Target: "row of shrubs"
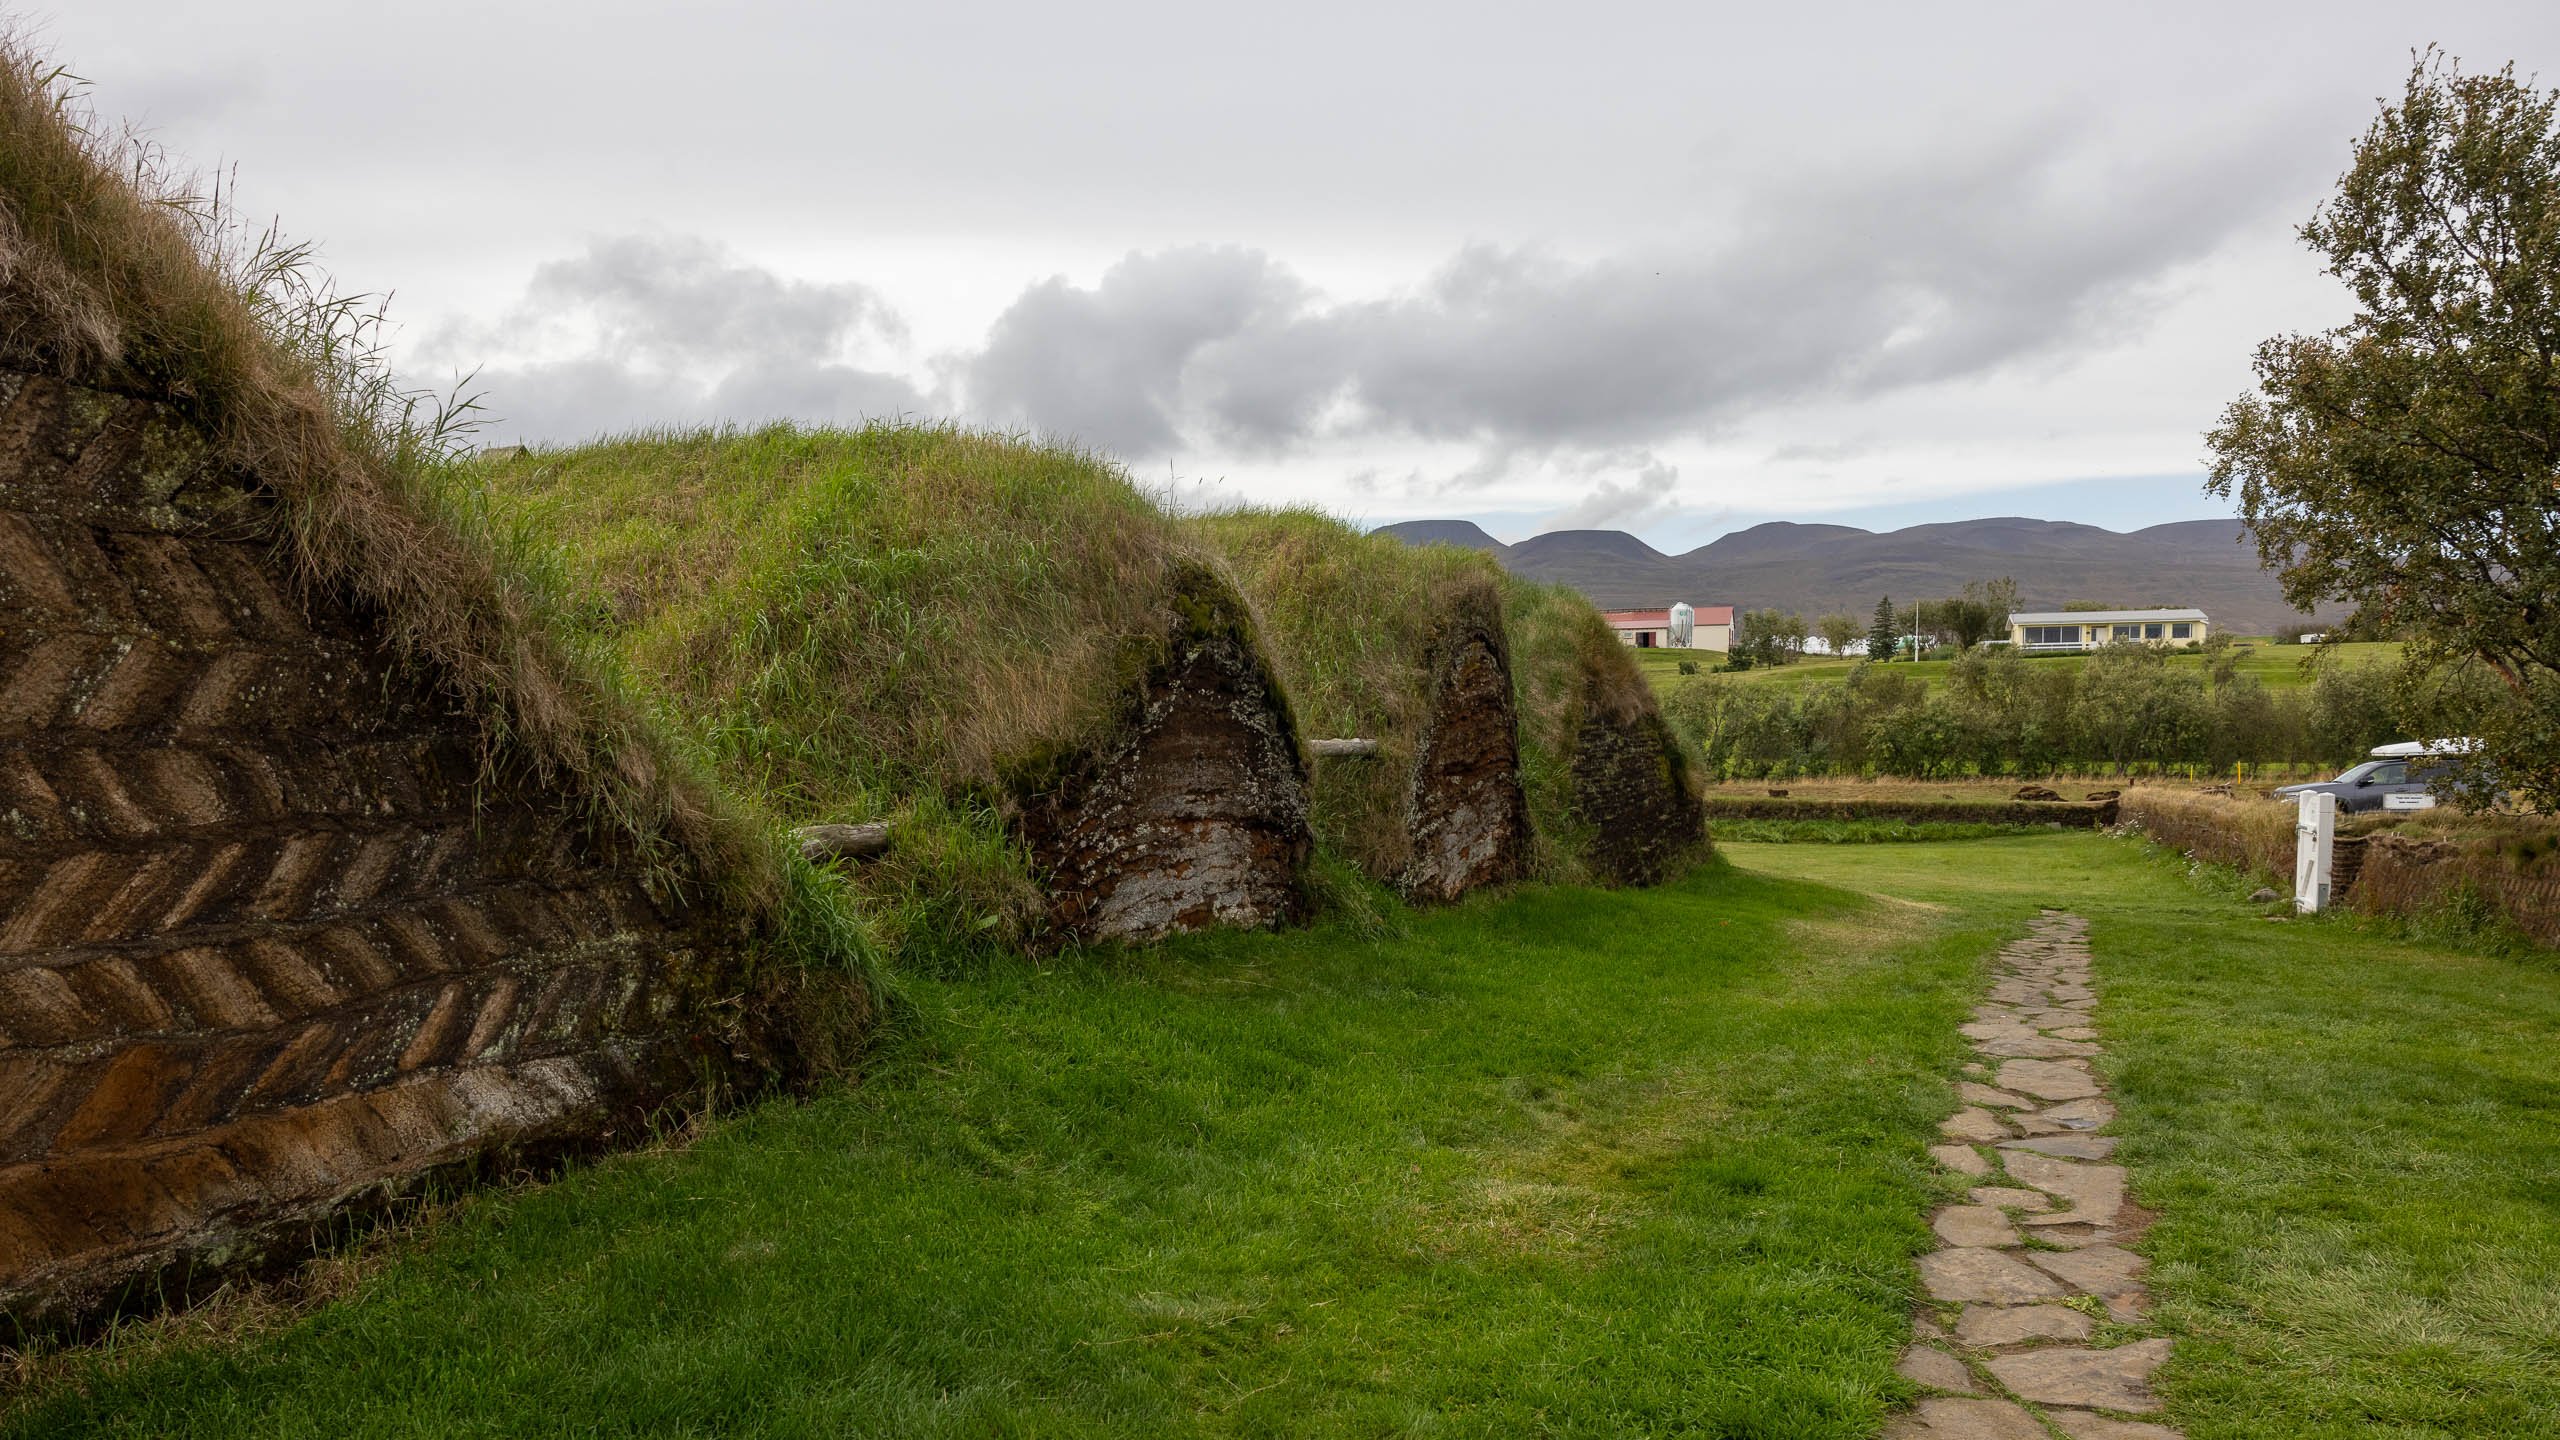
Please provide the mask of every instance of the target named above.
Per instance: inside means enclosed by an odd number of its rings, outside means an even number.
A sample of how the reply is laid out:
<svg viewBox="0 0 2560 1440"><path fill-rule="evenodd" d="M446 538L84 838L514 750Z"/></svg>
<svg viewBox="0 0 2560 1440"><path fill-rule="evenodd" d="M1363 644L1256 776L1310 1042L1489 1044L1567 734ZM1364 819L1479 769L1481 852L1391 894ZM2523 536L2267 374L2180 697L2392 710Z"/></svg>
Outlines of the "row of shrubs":
<svg viewBox="0 0 2560 1440"><path fill-rule="evenodd" d="M1784 779L1799 775L1854 774L1939 778L1963 775L2039 775L2089 769L2225 774L2244 764L2336 765L2350 763L2378 744L2406 737L2394 713L2394 692L2409 679L2395 660L2319 666L2309 685L2277 692L2238 672L2235 654L2217 650L2204 666L2174 664L2152 647L2127 644L2092 653L2082 666L2040 664L2007 650L1974 650L1955 659L1942 683L1932 684L1890 665L1859 665L1839 684L1780 687L1742 684L1705 675L1684 679L1667 697L1664 711L1716 779Z"/></svg>

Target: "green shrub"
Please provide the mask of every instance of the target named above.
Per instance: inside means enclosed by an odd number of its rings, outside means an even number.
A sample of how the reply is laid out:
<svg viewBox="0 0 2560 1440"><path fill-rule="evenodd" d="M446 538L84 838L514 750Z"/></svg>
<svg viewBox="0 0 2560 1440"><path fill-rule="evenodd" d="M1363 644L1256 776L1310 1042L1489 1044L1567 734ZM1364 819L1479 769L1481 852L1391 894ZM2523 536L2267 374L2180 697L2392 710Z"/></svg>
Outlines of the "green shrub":
<svg viewBox="0 0 2560 1440"><path fill-rule="evenodd" d="M2461 717L2474 709L2475 676L2421 678L2395 661L2316 667L2309 686L2278 692L2238 670L2238 651L2220 637L2203 648L2205 665L2171 664L2164 649L2136 644L2106 647L2074 665L2043 665L2008 648L1977 648L1956 656L1935 685L1897 666L1861 663L1840 684L1793 687L1743 684L1705 676L1683 680L1666 698L1665 713L1718 779L1755 779L1775 773L1882 774L1929 779L1966 775L2037 775L2091 769L2226 774L2242 763L2280 762L2338 768L2362 758L2373 745L2410 737L2409 716L2432 704L2430 733L2463 733Z"/></svg>

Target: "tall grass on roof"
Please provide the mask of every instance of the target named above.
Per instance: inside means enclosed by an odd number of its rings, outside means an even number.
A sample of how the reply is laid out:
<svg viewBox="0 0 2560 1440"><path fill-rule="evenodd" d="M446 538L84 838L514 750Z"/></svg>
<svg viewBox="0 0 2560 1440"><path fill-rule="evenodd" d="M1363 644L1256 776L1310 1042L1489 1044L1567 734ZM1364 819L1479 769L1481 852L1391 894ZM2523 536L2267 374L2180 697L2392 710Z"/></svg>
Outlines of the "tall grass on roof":
<svg viewBox="0 0 2560 1440"><path fill-rule="evenodd" d="M1377 739L1381 748L1373 760L1318 762L1311 776L1310 822L1320 844L1380 881L1393 881L1413 859L1405 812L1408 781L1428 722L1434 680L1429 660L1440 629L1463 606L1481 605L1499 614L1499 573L1487 557L1446 547L1416 551L1384 537L1368 537L1313 509L1274 511L1234 510L1201 518L1199 528L1226 557L1255 610L1268 654L1284 680L1297 720L1310 736Z"/></svg>
<svg viewBox="0 0 2560 1440"><path fill-rule="evenodd" d="M1256 610L1265 646L1287 686L1300 726L1309 735L1373 738L1382 746L1374 762L1321 762L1314 775L1311 822L1320 842L1378 880L1396 877L1412 856L1405 811L1407 786L1433 695L1431 660L1440 628L1472 609L1496 615L1508 648L1519 724L1521 774L1532 820L1532 873L1558 882L1590 879L1582 854L1589 837L1571 818L1573 744L1589 707L1628 720L1655 707L1642 676L1595 608L1578 591L1514 578L1483 552L1445 545L1411 546L1387 536L1370 535L1314 510L1235 510L1200 517L1196 526L1226 558Z"/></svg>
<svg viewBox="0 0 2560 1440"><path fill-rule="evenodd" d="M1201 557L1180 526L1111 463L1076 449L937 424L883 422L852 430L776 426L653 432L487 460L479 472L493 503L538 537L584 601L574 618L581 644L623 666L707 764L761 807L792 824L886 820L894 827L891 853L855 872L875 933L918 965L984 944L1040 943L1048 909L1013 827L1020 803L1078 755L1109 743L1133 682L1169 654L1180 573Z"/></svg>
<svg viewBox="0 0 2560 1440"><path fill-rule="evenodd" d="M658 885L768 925L799 955L862 966L860 947L837 893L688 765L670 739L567 646L556 596L540 574L509 563L471 496L452 483L468 406L401 388L381 359L379 309L335 290L304 247L241 224L217 192L189 182L157 149L102 125L80 99L79 82L11 37L0 37L0 364L169 403L207 432L221 459L255 480L256 499L243 519L265 528L300 581L378 613L394 647L442 674L482 731L489 765L518 765L580 797L644 856Z"/></svg>

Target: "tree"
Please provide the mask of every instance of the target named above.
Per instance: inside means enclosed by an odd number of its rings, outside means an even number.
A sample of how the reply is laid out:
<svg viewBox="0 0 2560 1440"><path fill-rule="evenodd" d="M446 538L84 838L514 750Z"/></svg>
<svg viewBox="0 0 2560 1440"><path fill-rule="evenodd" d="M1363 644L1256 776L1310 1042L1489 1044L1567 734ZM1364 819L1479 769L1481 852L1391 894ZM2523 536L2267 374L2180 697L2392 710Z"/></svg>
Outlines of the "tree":
<svg viewBox="0 0 2560 1440"><path fill-rule="evenodd" d="M1928 614L1959 649L1968 650L1984 640L2006 632L2008 615L2014 610L2014 581L2003 580L1994 584L2006 587L2005 593L1981 581L1969 582L1961 595L1930 604Z"/></svg>
<svg viewBox="0 0 2560 1440"><path fill-rule="evenodd" d="M1847 645L1859 638L1859 624L1851 614L1835 612L1821 616L1815 625L1815 629L1835 656L1845 655Z"/></svg>
<svg viewBox="0 0 2560 1440"><path fill-rule="evenodd" d="M1896 613L1889 596L1879 600L1869 627L1867 638L1867 653L1869 660L1886 661L1894 654L1897 636Z"/></svg>
<svg viewBox="0 0 2560 1440"><path fill-rule="evenodd" d="M1915 660L1923 652L1952 638L1948 625L1947 601L1930 601L1900 608L1897 614L1897 633L1912 640L1915 647Z"/></svg>
<svg viewBox="0 0 2560 1440"><path fill-rule="evenodd" d="M1945 614L1944 625L1954 643L1962 649L1970 649L1984 640L2008 634L2008 617L2018 609L2016 582L2012 578L2004 577L1995 581L1971 581L1966 584L1961 595L1932 606L1933 613L1943 608Z"/></svg>
<svg viewBox="0 0 2560 1440"><path fill-rule="evenodd" d="M1801 656L1806 631L1802 616L1768 608L1749 611L1741 616L1733 644L1733 656L1746 656L1758 665L1772 666L1791 663Z"/></svg>
<svg viewBox="0 0 2560 1440"><path fill-rule="evenodd" d="M2513 68L2472 76L2433 50L2414 62L2401 103L2387 107L2359 142L2337 192L2299 232L2356 297L2354 319L2326 333L2271 338L2256 353L2258 392L2234 402L2210 436L2212 493L2238 496L2241 516L2297 609L2350 600L2377 625L2402 629L2418 672L2441 670L2475 659L2497 677L2499 689L2471 722L2501 780L2545 809L2560 808L2560 410L2560 96L2517 83Z"/></svg>

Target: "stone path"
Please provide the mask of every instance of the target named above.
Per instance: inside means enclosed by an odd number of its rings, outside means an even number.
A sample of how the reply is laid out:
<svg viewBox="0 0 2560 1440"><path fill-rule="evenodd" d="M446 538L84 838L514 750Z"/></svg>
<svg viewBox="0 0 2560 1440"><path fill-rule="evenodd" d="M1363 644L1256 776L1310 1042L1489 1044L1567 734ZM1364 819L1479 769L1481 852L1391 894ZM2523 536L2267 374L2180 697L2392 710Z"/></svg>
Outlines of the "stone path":
<svg viewBox="0 0 2560 1440"><path fill-rule="evenodd" d="M2179 1430L2139 1418L2162 1408L2148 1383L2173 1343L2161 1337L2110 1342L2146 1316L2145 1261L2122 1247L2149 1218L2126 1203L2124 1168L2109 1162L2117 1141L2101 1133L2116 1115L2088 1059L2099 1054L2085 919L2046 910L2025 938L2003 947L1994 961L1996 984L1963 1032L1984 1058L1958 1087L1964 1107L1940 1126L1948 1141L1930 1150L1941 1166L1977 1181L1965 1204L1942 1208L1931 1220L1942 1247L1917 1261L1930 1303L1914 1321L1919 1338L1904 1354L1901 1373L1936 1393L1886 1430L1888 1440L2184 1440Z"/></svg>

